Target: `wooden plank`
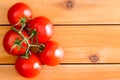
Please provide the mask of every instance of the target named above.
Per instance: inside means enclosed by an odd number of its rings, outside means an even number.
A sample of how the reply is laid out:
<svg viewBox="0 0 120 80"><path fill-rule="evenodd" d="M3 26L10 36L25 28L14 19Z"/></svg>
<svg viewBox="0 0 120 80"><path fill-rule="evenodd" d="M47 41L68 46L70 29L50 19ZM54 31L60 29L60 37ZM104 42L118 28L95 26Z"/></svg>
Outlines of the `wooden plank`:
<svg viewBox="0 0 120 80"><path fill-rule="evenodd" d="M55 67L43 66L41 73L36 77L31 79L27 79L23 77L20 76L16 71L14 67L14 65L0 65L0 80L19 80L17 79L22 80L39 80L37 79L42 80L62 80L60 79L65 80L120 80L120 65L60 65Z"/></svg>
<svg viewBox="0 0 120 80"><path fill-rule="evenodd" d="M120 9L119 11L120 4L119 6L120 0L49 0L51 1L45 0L34 0L36 1L30 0L0 0L0 24L8 24L7 17L7 12L10 7L17 2L23 2L27 4L32 8L34 17L37 16L45 16L52 20L53 23L56 24L116 24L120 23L120 17L119 19Z"/></svg>
<svg viewBox="0 0 120 80"><path fill-rule="evenodd" d="M89 63L93 62L102 63L119 63L120 61L120 30L120 26L55 26L55 30L54 35L52 39L53 40L58 42L64 49L65 53L64 60L63 59L62 63ZM4 49L2 44L3 38L5 34L10 28L10 26L0 26L0 60L0 64L13 64L15 61L16 57L11 56L6 53Z"/></svg>

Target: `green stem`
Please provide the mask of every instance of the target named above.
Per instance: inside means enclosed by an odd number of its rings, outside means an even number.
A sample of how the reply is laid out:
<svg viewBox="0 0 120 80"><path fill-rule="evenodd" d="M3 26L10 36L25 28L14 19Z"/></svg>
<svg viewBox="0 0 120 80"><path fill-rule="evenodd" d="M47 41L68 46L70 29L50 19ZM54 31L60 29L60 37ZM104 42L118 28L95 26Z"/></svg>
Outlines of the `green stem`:
<svg viewBox="0 0 120 80"><path fill-rule="evenodd" d="M20 44L24 41L26 42L28 46L26 51L25 56L27 59L29 57L28 54L30 46L29 41L28 43L28 39L25 38L21 31L18 30L13 27L12 26L12 30L18 33L23 39Z"/></svg>
<svg viewBox="0 0 120 80"><path fill-rule="evenodd" d="M23 44L21 43L25 41L28 46L26 50L26 52L24 56L23 57L27 59L29 58L29 51L30 47L37 47L41 50L39 51L43 51L43 50L45 46L44 44L39 44L41 45L35 44L31 44L29 43L29 39L30 39L36 34L36 30L34 30L32 31L30 36L27 38L22 34L22 31L26 25L26 19L28 18L20 18L22 19L18 22L22 23L22 26L20 30L15 29L17 28L12 27L12 30L19 34L22 38L22 41L18 44Z"/></svg>
<svg viewBox="0 0 120 80"><path fill-rule="evenodd" d="M25 38L21 31L17 30L16 28L12 27L12 30L19 34L23 39Z"/></svg>
<svg viewBox="0 0 120 80"><path fill-rule="evenodd" d="M24 29L25 25L25 23L22 23L22 27L19 32L20 32Z"/></svg>
<svg viewBox="0 0 120 80"><path fill-rule="evenodd" d="M25 28L26 24L26 22L27 18L22 18L21 17L20 22L22 26L20 30L20 32Z"/></svg>
<svg viewBox="0 0 120 80"><path fill-rule="evenodd" d="M44 46L42 45L30 44L30 47L35 47L42 48Z"/></svg>
<svg viewBox="0 0 120 80"><path fill-rule="evenodd" d="M30 47L35 47L39 48L39 52L42 52L44 50L45 46L44 44L36 45L38 44L30 44Z"/></svg>
<svg viewBox="0 0 120 80"><path fill-rule="evenodd" d="M22 22L19 21L15 24L11 26L16 26L20 24Z"/></svg>
<svg viewBox="0 0 120 80"><path fill-rule="evenodd" d="M27 46L25 57L28 58L29 58L29 53L30 45L28 45L28 48Z"/></svg>
<svg viewBox="0 0 120 80"><path fill-rule="evenodd" d="M35 34L33 32L28 38L28 40L32 38Z"/></svg>
<svg viewBox="0 0 120 80"><path fill-rule="evenodd" d="M22 42L26 41L24 39L19 43L22 44Z"/></svg>

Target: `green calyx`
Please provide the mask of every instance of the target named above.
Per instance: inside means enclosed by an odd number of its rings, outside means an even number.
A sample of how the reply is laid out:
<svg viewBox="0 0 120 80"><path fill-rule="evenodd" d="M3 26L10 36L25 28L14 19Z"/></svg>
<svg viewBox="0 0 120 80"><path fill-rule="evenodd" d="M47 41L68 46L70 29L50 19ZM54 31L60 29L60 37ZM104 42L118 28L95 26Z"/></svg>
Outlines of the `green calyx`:
<svg viewBox="0 0 120 80"><path fill-rule="evenodd" d="M22 40L19 40L17 37L14 43L14 44L19 45L20 44Z"/></svg>
<svg viewBox="0 0 120 80"><path fill-rule="evenodd" d="M21 45L22 41L23 40L19 40L17 37L14 43L14 46L15 44L18 48L19 51L21 49L19 48L23 48L25 47Z"/></svg>
<svg viewBox="0 0 120 80"><path fill-rule="evenodd" d="M28 18L21 18L20 21L22 23L26 23L27 19Z"/></svg>

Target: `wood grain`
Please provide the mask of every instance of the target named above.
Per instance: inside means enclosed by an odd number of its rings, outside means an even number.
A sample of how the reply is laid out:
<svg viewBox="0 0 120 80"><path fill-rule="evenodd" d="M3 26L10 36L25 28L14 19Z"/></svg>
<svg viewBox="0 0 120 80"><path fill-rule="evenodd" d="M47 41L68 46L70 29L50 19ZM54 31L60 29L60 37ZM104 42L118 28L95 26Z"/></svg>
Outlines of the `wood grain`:
<svg viewBox="0 0 120 80"><path fill-rule="evenodd" d="M55 31L52 40L57 41L63 48L65 52L65 56L63 61L61 62L64 63L98 63L120 63L120 30L120 26L55 26ZM5 34L10 28L10 26L1 26L0 29L0 63L3 64L13 64L15 61L16 57L11 56L6 53L4 49L2 44L3 38Z"/></svg>
<svg viewBox="0 0 120 80"><path fill-rule="evenodd" d="M119 11L120 4L120 0L48 0L16 0L0 0L0 80L53 80L120 80L120 63L120 54L120 25L110 25L113 24L120 24L120 9ZM43 16L47 17L55 24L59 25L59 26L55 26L55 31L53 36L51 40L57 41L63 48L65 52L65 55L63 60L60 65L53 67L48 66L44 65L41 72L37 77L30 79L25 78L19 75L16 71L14 65L15 61L17 57L9 55L4 49L3 46L3 38L5 34L12 27L8 26L4 26L9 24L8 20L7 19L7 12L10 7L17 2L21 2L25 3L31 7L33 11L33 17L39 16ZM93 24L102 24L101 26L99 25L90 25ZM86 25L80 26L80 23L81 24L88 24L85 26ZM66 24L72 26L65 26ZM93 64L86 64L88 63L95 63ZM103 63L101 64L94 64L96 63ZM103 25L105 24L110 24L108 25ZM116 64L113 63L118 63Z"/></svg>
<svg viewBox="0 0 120 80"><path fill-rule="evenodd" d="M7 79L12 80L39 80L37 79L42 80L120 80L120 65L60 65L55 67L43 66L43 67L40 74L37 77L30 79L25 78L20 76L16 71L14 67L14 65L0 65L0 80L9 80Z"/></svg>
<svg viewBox="0 0 120 80"><path fill-rule="evenodd" d="M23 2L27 4L32 8L34 17L39 16L45 16L49 18L54 24L120 24L120 9L119 11L120 4L120 0L49 0L51 1L45 0L25 0L27 1L23 0L0 0L0 24L9 24L7 18L7 12L10 7L17 2Z"/></svg>

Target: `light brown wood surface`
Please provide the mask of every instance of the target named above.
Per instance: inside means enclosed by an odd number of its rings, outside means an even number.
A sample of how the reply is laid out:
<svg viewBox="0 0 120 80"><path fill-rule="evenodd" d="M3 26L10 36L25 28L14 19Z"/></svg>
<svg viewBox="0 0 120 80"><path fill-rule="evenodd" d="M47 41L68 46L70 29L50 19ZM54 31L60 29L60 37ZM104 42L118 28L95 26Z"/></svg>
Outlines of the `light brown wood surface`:
<svg viewBox="0 0 120 80"><path fill-rule="evenodd" d="M31 7L33 11L34 17L37 16L45 16L52 20L53 23L56 24L120 24L120 9L119 11L120 4L120 0L49 0L51 1L45 0L25 0L27 1L23 0L0 0L0 24L9 24L7 18L7 12L10 7L17 2L23 2L27 4ZM70 5L74 6L71 9ZM67 8L66 4L70 6Z"/></svg>
<svg viewBox="0 0 120 80"><path fill-rule="evenodd" d="M120 61L120 55L119 57L120 51L120 26L54 26L55 29L54 34L52 40L56 41L62 46L65 51L65 55L64 59L62 63L91 63L93 62L89 59L93 56L96 56L98 59L97 63L119 63ZM0 63L4 63L8 64L12 63L13 64L16 58L12 56L7 54L4 49L2 45L3 45L2 43L4 35L9 29L10 31L10 26L1 26L0 29L0 48Z"/></svg>
<svg viewBox="0 0 120 80"><path fill-rule="evenodd" d="M13 65L7 65L9 66L2 65L4 66L0 66L0 80L54 80L52 79L57 80L120 80L120 65L62 65L54 67L44 66L43 67L41 72L37 77L30 79L25 78L20 76L16 71L17 70L15 70Z"/></svg>
<svg viewBox="0 0 120 80"><path fill-rule="evenodd" d="M0 0L0 80L120 80L120 24L120 0L33 0ZM48 66L44 65L43 66L41 73L36 77L31 79L24 78L17 73L14 67L14 63L17 57L12 56L6 53L6 52L3 47L3 38L5 34L8 30L10 30L11 26L6 26L10 24L9 23L7 19L7 13L8 9L17 2L21 2L25 3L31 7L33 11L33 17L40 16L44 16L49 18L56 26L54 26L55 29L54 34L51 40L57 41L63 48L65 52L65 55L63 60L60 65L53 67Z"/></svg>

